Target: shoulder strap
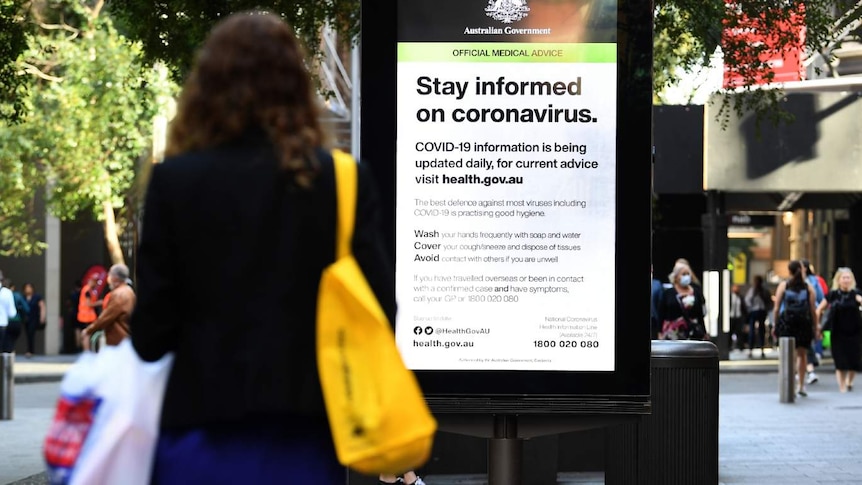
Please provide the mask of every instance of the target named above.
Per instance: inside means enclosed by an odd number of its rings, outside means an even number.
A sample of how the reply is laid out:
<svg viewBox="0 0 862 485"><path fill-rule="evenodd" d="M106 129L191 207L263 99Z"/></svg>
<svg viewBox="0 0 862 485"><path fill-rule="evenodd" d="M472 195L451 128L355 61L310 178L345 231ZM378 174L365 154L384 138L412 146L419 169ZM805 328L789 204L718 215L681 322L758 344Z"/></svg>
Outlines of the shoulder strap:
<svg viewBox="0 0 862 485"><path fill-rule="evenodd" d="M356 163L352 156L338 149L332 151L335 173L337 201L336 258L339 259L350 254L351 250L350 244L352 240L356 208L357 186L357 180L358 176Z"/></svg>

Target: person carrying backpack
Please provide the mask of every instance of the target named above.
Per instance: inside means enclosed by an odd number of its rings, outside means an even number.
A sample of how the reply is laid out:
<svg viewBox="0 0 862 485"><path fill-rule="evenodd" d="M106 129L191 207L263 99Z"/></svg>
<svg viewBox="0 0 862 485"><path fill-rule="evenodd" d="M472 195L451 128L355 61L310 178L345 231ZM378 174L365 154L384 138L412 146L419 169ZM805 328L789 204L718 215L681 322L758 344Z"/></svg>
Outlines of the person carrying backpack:
<svg viewBox="0 0 862 485"><path fill-rule="evenodd" d="M815 290L811 284L806 281L801 263L796 259L789 263L788 268L791 275L789 279L781 282L776 291L776 303L773 310L773 316L776 323L775 332L778 337L793 337L795 341L797 372L797 391L800 396L806 397L805 380L807 364L807 353L814 338L820 339L820 332L818 324L815 303Z"/></svg>

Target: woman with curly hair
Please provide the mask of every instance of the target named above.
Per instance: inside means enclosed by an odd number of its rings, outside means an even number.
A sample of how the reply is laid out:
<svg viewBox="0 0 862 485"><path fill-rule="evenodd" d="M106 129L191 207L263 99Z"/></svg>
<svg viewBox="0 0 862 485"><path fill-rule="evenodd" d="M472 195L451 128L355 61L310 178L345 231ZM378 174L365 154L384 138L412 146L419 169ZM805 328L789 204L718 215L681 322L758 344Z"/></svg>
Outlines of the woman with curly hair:
<svg viewBox="0 0 862 485"><path fill-rule="evenodd" d="M303 52L291 28L276 15L256 11L233 14L217 24L202 46L180 96L177 114L170 127L166 161L153 167L146 198L137 272L138 302L131 321L132 343L145 361L154 361L171 351L175 356L164 399L153 471L154 484L345 483L346 471L336 459L318 376L315 348L317 294L322 271L335 260L336 197L333 161L320 120L320 111ZM352 251L390 321L395 321L394 275L381 238L379 202L369 173L360 164Z"/></svg>

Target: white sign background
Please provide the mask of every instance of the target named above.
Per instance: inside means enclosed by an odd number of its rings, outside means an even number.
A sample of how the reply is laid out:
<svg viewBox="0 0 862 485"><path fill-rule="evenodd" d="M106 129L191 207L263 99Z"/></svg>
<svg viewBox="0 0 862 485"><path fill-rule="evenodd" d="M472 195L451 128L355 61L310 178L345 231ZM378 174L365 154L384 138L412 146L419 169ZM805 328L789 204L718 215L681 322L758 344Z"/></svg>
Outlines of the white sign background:
<svg viewBox="0 0 862 485"><path fill-rule="evenodd" d="M396 282L398 307L396 338L407 366L415 370L613 371L615 342L616 65L612 63L539 63L425 62L412 60L398 63L397 116ZM455 122L451 115L454 109L492 108L545 109L550 104L555 109L589 109L596 122ZM502 76L507 81L570 82L580 78L580 95L476 95L476 80L495 81ZM468 82L464 98L442 94L420 95L417 80L422 76L443 81ZM483 159L491 160L493 168L419 168L416 161ZM476 152L475 144L548 144L553 151L519 152ZM596 161L598 168L515 168L517 161ZM523 177L522 184L442 183L442 176L459 177L474 174L480 177ZM445 121L421 122L416 117L421 109L443 109ZM429 143L454 143L454 151L427 151ZM581 206L529 206L531 200L541 204L577 201ZM560 145L586 148L584 153L554 151ZM436 183L417 183L417 177L437 175ZM523 217L522 212L543 212L543 216ZM504 169L497 159L513 163Z"/></svg>

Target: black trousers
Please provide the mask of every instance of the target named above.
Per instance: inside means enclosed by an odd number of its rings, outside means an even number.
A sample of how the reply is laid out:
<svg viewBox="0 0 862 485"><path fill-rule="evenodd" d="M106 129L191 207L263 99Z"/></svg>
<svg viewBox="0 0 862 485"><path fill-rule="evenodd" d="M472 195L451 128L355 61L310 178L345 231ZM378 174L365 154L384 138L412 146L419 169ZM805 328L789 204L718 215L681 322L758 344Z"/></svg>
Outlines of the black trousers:
<svg viewBox="0 0 862 485"><path fill-rule="evenodd" d="M35 353L35 344L37 328L37 323L33 321L28 320L24 325L24 330L26 335L27 343L27 352L31 354Z"/></svg>
<svg viewBox="0 0 862 485"><path fill-rule="evenodd" d="M745 333L745 319L742 317L730 317L731 332L728 336L728 348L733 348L733 336L736 335L736 348L740 350L745 349L745 342L743 337Z"/></svg>
<svg viewBox="0 0 862 485"><path fill-rule="evenodd" d="M6 327L1 340L0 341L0 352L11 353L15 351L16 344L22 329L22 323L19 321L9 321L8 326Z"/></svg>

